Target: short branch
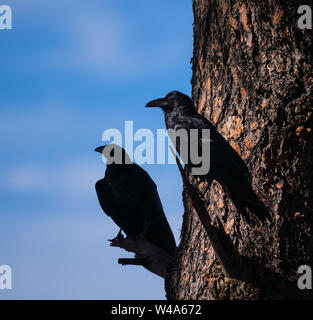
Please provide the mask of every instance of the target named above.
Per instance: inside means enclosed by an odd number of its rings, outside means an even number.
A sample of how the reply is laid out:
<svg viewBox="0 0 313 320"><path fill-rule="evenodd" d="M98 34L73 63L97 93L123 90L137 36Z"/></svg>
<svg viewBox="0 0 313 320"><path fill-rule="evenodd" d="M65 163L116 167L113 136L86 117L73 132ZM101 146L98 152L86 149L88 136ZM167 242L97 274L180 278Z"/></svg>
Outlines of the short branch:
<svg viewBox="0 0 313 320"><path fill-rule="evenodd" d="M163 250L152 243L149 242L141 236L129 236L125 238L123 236L118 239L112 239L110 246L114 247L118 247L123 249L129 252L135 253L135 258L127 258L119 259L118 263L122 265L140 265L144 267L153 273L164 278L168 278L170 266L173 260L173 257Z"/></svg>

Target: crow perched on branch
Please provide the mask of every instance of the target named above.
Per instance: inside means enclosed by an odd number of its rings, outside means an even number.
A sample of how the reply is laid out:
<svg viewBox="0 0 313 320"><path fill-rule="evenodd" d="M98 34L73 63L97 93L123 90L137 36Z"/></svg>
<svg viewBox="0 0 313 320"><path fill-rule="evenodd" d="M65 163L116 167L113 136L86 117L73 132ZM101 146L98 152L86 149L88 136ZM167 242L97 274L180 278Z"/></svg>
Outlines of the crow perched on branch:
<svg viewBox="0 0 313 320"><path fill-rule="evenodd" d="M263 203L258 198L249 183L250 178L248 169L243 161L237 153L219 133L213 125L202 115L198 114L192 100L186 95L177 91L172 91L166 95L166 97L154 100L146 104L146 107L161 107L165 115L165 121L167 129L171 129L175 132L183 128L190 133L191 129L197 129L200 131L203 129L210 129L210 170L208 174L198 177L211 181L214 179L222 185L239 212L244 215L247 221L250 222L250 216L246 209L249 208L263 223L266 218L271 218ZM187 169L191 170L194 166L188 157ZM173 142L176 146L178 153L181 154L179 143ZM198 143L201 150L201 132L199 132L199 138Z"/></svg>
<svg viewBox="0 0 313 320"><path fill-rule="evenodd" d="M176 249L175 239L164 213L163 208L157 190L157 186L145 170L132 162L124 149L116 145L111 144L106 146L102 146L95 149L96 152L102 153L107 160L107 167L105 173L105 177L96 183L96 190L99 202L103 210L121 229L116 238L120 236L122 230L129 236L142 236L148 241L167 252L173 257Z"/></svg>

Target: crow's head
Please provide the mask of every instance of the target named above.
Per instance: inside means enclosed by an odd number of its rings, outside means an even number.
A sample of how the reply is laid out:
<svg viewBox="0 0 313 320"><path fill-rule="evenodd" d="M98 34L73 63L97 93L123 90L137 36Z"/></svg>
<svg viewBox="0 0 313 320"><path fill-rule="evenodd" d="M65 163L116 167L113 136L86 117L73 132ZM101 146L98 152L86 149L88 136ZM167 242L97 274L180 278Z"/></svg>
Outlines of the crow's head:
<svg viewBox="0 0 313 320"><path fill-rule="evenodd" d="M130 164L132 163L129 156L125 150L121 147L115 144L110 144L102 146L96 148L95 151L100 153L105 157L107 162L106 163L107 165L114 164Z"/></svg>
<svg viewBox="0 0 313 320"><path fill-rule="evenodd" d="M163 111L170 111L178 109L180 109L183 111L193 111L194 113L195 109L193 103L189 96L186 95L178 91L173 91L169 93L163 98L161 98L154 100L151 101L146 104L146 107L158 107L162 108Z"/></svg>

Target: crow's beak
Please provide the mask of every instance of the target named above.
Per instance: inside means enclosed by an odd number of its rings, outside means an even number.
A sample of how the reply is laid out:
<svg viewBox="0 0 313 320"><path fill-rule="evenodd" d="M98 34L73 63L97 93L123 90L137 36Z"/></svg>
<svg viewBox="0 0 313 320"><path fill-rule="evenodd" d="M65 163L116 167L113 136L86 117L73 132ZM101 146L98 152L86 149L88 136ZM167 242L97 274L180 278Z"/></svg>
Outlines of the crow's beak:
<svg viewBox="0 0 313 320"><path fill-rule="evenodd" d="M102 153L105 146L99 146L101 147L97 147L94 151L101 153Z"/></svg>
<svg viewBox="0 0 313 320"><path fill-rule="evenodd" d="M168 102L166 98L161 98L159 99L153 100L147 103L145 107L149 107L147 108L154 107L160 107L162 108L167 106L168 104Z"/></svg>

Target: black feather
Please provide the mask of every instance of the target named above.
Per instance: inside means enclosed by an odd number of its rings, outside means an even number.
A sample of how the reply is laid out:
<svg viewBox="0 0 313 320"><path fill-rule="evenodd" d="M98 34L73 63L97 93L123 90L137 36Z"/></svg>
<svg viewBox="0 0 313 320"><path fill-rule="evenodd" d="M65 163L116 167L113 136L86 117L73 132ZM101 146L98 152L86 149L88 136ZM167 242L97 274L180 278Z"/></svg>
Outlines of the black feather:
<svg viewBox="0 0 313 320"><path fill-rule="evenodd" d="M165 116L165 121L167 129L171 129L175 131L181 129L185 129L188 133L188 146L190 151L190 130L193 129L210 129L210 170L208 174L204 176L200 176L201 179L216 180L224 187L239 212L243 214L248 221L250 220L246 208L249 208L263 223L266 218L270 219L270 214L264 205L257 197L250 184L250 174L248 169L244 162L237 153L209 121L202 115L198 114L192 101L188 96L177 91L172 91L165 98L154 100L148 103L147 107L157 106L158 101L162 101L162 106ZM189 157L186 165L190 170L198 165L192 164ZM199 130L199 138L198 143L201 156L201 131ZM179 141L176 141L176 148L179 154L181 153Z"/></svg>
<svg viewBox="0 0 313 320"><path fill-rule="evenodd" d="M138 235L142 233L147 225L148 225L145 235L146 239L169 253L169 254L174 255L176 248L175 240L172 232L167 220L158 194L157 187L147 172L137 165L133 163L129 164L114 164L107 165L107 167L104 178L96 183L96 190L100 205L105 213L110 216L117 225L128 235Z"/></svg>

